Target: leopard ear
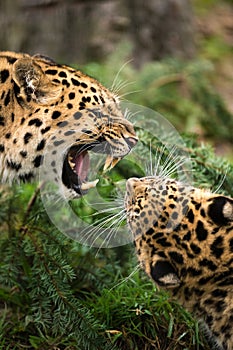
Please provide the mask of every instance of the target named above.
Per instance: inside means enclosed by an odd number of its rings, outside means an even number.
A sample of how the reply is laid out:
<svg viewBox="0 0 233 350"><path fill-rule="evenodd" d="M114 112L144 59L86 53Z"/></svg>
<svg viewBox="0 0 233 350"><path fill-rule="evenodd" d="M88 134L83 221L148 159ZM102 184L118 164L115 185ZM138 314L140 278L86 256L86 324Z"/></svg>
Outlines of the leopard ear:
<svg viewBox="0 0 233 350"><path fill-rule="evenodd" d="M21 58L16 61L13 66L13 78L15 82L19 87L20 91L19 96L27 102L29 102L32 100L40 104L46 105L50 103L54 100L60 95L61 91L60 86L51 81L47 76L42 70L41 67L30 58Z"/></svg>
<svg viewBox="0 0 233 350"><path fill-rule="evenodd" d="M158 285L163 287L172 288L176 287L180 284L180 280L174 268L169 261L162 260L158 260L155 264L151 266L151 277Z"/></svg>
<svg viewBox="0 0 233 350"><path fill-rule="evenodd" d="M213 221L214 222L219 225L225 225L233 221L233 199L223 196L217 196L212 199L208 209L208 214Z"/></svg>

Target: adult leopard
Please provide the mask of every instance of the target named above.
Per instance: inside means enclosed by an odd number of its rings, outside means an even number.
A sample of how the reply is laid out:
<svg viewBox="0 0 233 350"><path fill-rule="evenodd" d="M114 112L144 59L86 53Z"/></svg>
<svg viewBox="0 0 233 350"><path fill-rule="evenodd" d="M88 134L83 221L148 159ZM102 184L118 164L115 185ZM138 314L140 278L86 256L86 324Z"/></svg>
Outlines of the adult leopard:
<svg viewBox="0 0 233 350"><path fill-rule="evenodd" d="M133 234L138 258L144 270L158 286L169 290L172 296L204 323L209 340L213 349L224 350L233 350L233 344L233 213L233 199L222 195L213 193L197 188L185 185L175 180L158 176L139 178L132 178L127 181L127 193L125 199L125 205L129 227Z"/></svg>
<svg viewBox="0 0 233 350"><path fill-rule="evenodd" d="M124 156L128 153L135 144L137 140L132 124L126 120L119 106L119 102L116 96L97 81L79 71L65 65L58 64L49 58L39 55L32 56L23 53L7 52L0 52L0 180L11 182L15 180L29 181L36 176L43 161L43 154L49 141L51 148L51 172L59 173L56 180L69 197L77 197L96 184L88 182L89 160L88 152L93 148L97 152L102 152L108 154L105 167L112 167ZM57 165L53 157L56 153L57 146L63 163L62 169L57 169ZM66 140L70 140L72 134L72 144L67 148Z"/></svg>

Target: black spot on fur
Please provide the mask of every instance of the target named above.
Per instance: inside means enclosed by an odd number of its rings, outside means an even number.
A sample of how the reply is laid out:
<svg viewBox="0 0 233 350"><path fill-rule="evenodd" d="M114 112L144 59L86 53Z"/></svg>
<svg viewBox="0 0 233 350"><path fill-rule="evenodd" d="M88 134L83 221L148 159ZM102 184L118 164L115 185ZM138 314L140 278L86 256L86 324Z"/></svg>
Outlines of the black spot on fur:
<svg viewBox="0 0 233 350"><path fill-rule="evenodd" d="M54 146L58 146L65 142L64 140L60 140L58 141L54 141Z"/></svg>
<svg viewBox="0 0 233 350"><path fill-rule="evenodd" d="M32 133L27 132L24 136L24 144L27 144L32 137L33 136Z"/></svg>
<svg viewBox="0 0 233 350"><path fill-rule="evenodd" d="M34 125L37 127L41 126L42 125L42 121L40 119L36 118L31 120L28 122L28 124L29 126Z"/></svg>
<svg viewBox="0 0 233 350"><path fill-rule="evenodd" d="M10 139L11 135L10 131L9 133L6 133L5 136L6 139Z"/></svg>
<svg viewBox="0 0 233 350"><path fill-rule="evenodd" d="M47 74L52 75L56 75L58 71L54 69L48 69L44 72Z"/></svg>
<svg viewBox="0 0 233 350"><path fill-rule="evenodd" d="M5 120L3 116L0 116L0 126L5 126Z"/></svg>
<svg viewBox="0 0 233 350"><path fill-rule="evenodd" d="M56 119L60 117L61 116L61 112L57 111L54 111L52 115L52 119Z"/></svg>
<svg viewBox="0 0 233 350"><path fill-rule="evenodd" d="M6 164L8 168L10 168L16 171L17 171L23 166L19 163L15 162L11 160L7 160Z"/></svg>
<svg viewBox="0 0 233 350"><path fill-rule="evenodd" d="M52 128L49 126L45 127L47 128L41 129L41 134L44 134L50 130Z"/></svg>
<svg viewBox="0 0 233 350"><path fill-rule="evenodd" d="M194 216L193 211L194 210L190 209L187 214L188 219L190 223L193 223L194 221Z"/></svg>
<svg viewBox="0 0 233 350"><path fill-rule="evenodd" d="M152 235L154 233L154 229L152 228L151 228L146 231L146 235Z"/></svg>
<svg viewBox="0 0 233 350"><path fill-rule="evenodd" d="M24 158L28 157L27 156L27 152L25 151L20 151L21 152L19 154Z"/></svg>
<svg viewBox="0 0 233 350"><path fill-rule="evenodd" d="M82 116L83 114L80 112L76 112L73 117L74 117L75 120L79 120Z"/></svg>
<svg viewBox="0 0 233 350"><path fill-rule="evenodd" d="M220 297L222 299L226 297L227 295L227 291L220 289L216 288L218 289L216 289L211 293L213 297Z"/></svg>
<svg viewBox="0 0 233 350"><path fill-rule="evenodd" d="M69 136L76 133L76 131L74 130L69 130L65 132L64 135L65 136Z"/></svg>
<svg viewBox="0 0 233 350"><path fill-rule="evenodd" d="M224 251L223 246L223 237L219 236L220 237L217 237L213 243L212 243L210 247L211 251L216 258L220 258Z"/></svg>
<svg viewBox="0 0 233 350"><path fill-rule="evenodd" d="M77 79L71 78L71 80L74 86L79 86L80 84L80 83Z"/></svg>
<svg viewBox="0 0 233 350"><path fill-rule="evenodd" d="M42 163L43 161L43 157L40 155L39 155L35 157L33 161L33 163L34 167L38 168Z"/></svg>
<svg viewBox="0 0 233 350"><path fill-rule="evenodd" d="M197 224L196 231L197 238L199 241L203 241L206 240L206 239L208 235L208 231L205 229L203 224L202 221L199 220Z"/></svg>
<svg viewBox="0 0 233 350"><path fill-rule="evenodd" d="M36 150L36 151L40 151L44 148L45 144L45 140L43 138L38 144Z"/></svg>
<svg viewBox="0 0 233 350"><path fill-rule="evenodd" d="M66 121L62 121L64 122L58 122L56 125L60 128L62 128L68 125L68 122Z"/></svg>
<svg viewBox="0 0 233 350"><path fill-rule="evenodd" d="M12 64L16 62L17 58L12 57L8 56L6 58L9 63Z"/></svg>
<svg viewBox="0 0 233 350"><path fill-rule="evenodd" d="M192 243L191 242L190 247L195 254L199 254L201 251L201 250L196 244Z"/></svg>
<svg viewBox="0 0 233 350"><path fill-rule="evenodd" d="M70 92L68 96L69 98L71 100L75 98L75 94L76 93L72 92L71 93Z"/></svg>
<svg viewBox="0 0 233 350"><path fill-rule="evenodd" d="M59 77L66 78L67 76L66 72L60 71L62 72L59 72L58 76L59 74Z"/></svg>
<svg viewBox="0 0 233 350"><path fill-rule="evenodd" d="M4 105L7 106L9 104L10 100L10 90L9 90L6 96L4 101Z"/></svg>
<svg viewBox="0 0 233 350"><path fill-rule="evenodd" d="M210 271L214 271L218 268L217 267L212 261L207 259L204 259L199 262L199 266L207 267Z"/></svg>
<svg viewBox="0 0 233 350"><path fill-rule="evenodd" d="M164 236L163 238L157 239L156 243L161 245L163 247L170 247L171 245L172 244L168 241L167 240Z"/></svg>
<svg viewBox="0 0 233 350"><path fill-rule="evenodd" d="M70 83L65 79L62 80L62 85L64 85L68 87L70 86Z"/></svg>
<svg viewBox="0 0 233 350"><path fill-rule="evenodd" d="M1 83L5 83L9 76L9 71L7 69L3 69L5 70L0 71L0 81Z"/></svg>
<svg viewBox="0 0 233 350"><path fill-rule="evenodd" d="M184 263L183 258L183 256L179 253L175 251L171 251L170 253L169 251L169 255L172 260L179 264L183 264Z"/></svg>

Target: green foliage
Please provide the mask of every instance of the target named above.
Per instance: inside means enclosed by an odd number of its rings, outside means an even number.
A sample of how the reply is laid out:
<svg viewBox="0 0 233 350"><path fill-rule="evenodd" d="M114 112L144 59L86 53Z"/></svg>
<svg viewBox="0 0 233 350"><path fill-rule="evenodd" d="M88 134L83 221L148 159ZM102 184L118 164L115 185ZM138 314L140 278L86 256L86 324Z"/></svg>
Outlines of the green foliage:
<svg viewBox="0 0 233 350"><path fill-rule="evenodd" d="M92 306L97 316L105 323L107 328L106 333L113 343L117 344L117 348L124 350L133 349L131 350L152 349L162 349L166 350L177 349L201 349L201 343L196 325L191 316L175 303L170 301L168 295L162 291L158 292L150 282L137 273L126 282L111 289L104 289L102 294L95 299L92 297L87 304Z"/></svg>
<svg viewBox="0 0 233 350"><path fill-rule="evenodd" d="M137 265L133 249L131 245L110 249L97 250L83 246L71 240L55 229L49 221L40 201L38 189L31 185L23 185L10 189L6 188L1 191L0 202L1 237L0 244L0 349L64 349L69 350L104 349L151 349L155 348L181 350L207 349L199 334L198 327L189 314L174 302L170 301L168 295L154 287L142 273L131 273ZM192 157L193 175L196 185L216 188L226 175L219 191L233 196L233 166L222 159L215 156L211 147L197 144L195 137L189 135L184 137L186 142L186 152ZM105 178L106 186L111 186L123 176L125 165L123 161L116 169ZM153 144L154 149L159 145ZM149 140L144 140L149 144Z"/></svg>

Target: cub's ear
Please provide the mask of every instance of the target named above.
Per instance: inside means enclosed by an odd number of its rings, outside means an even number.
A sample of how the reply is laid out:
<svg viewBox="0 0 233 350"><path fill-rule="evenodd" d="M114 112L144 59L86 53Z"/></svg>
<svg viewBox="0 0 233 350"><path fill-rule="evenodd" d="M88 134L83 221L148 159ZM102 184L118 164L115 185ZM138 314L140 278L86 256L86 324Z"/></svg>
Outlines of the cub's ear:
<svg viewBox="0 0 233 350"><path fill-rule="evenodd" d="M61 91L61 87L56 84L49 79L46 74L42 71L41 67L30 58L21 58L16 61L13 66L13 73L12 71L14 81L18 85L20 90L19 95L25 102L29 102L33 100L39 104L45 105L50 103L60 95Z"/></svg>
<svg viewBox="0 0 233 350"><path fill-rule="evenodd" d="M219 225L225 225L233 221L233 199L223 196L216 196L211 200L211 204L209 205L208 212L209 217L213 220L213 222Z"/></svg>
<svg viewBox="0 0 233 350"><path fill-rule="evenodd" d="M158 260L155 264L151 266L151 276L154 281L160 286L171 288L177 287L180 283L180 280L174 268L170 263L170 262L162 260Z"/></svg>

